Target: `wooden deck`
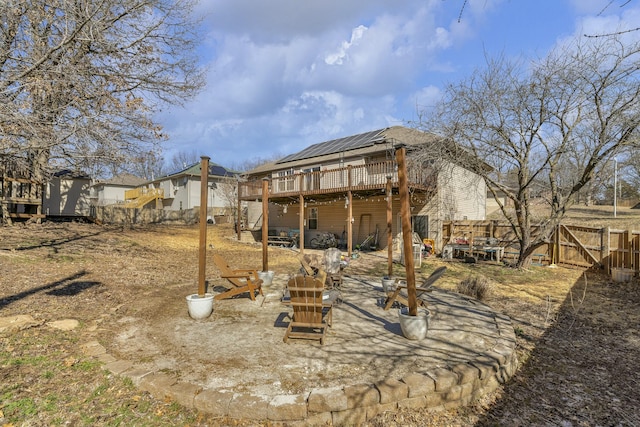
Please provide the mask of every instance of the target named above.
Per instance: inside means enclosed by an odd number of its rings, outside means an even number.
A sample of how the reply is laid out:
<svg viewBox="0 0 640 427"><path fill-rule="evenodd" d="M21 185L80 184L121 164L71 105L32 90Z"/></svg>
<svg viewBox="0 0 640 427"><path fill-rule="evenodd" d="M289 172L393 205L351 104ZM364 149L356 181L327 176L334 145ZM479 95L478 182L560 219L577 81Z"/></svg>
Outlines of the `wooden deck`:
<svg viewBox="0 0 640 427"><path fill-rule="evenodd" d="M269 187L269 198L273 199L305 196L332 195L349 191L355 192L380 191L386 188L387 181L390 177L393 187L398 187L397 163L393 161L387 161L355 166L349 166L341 168L292 174L282 176L272 177ZM424 169L417 169L408 170L409 184L411 189L419 191L429 191L435 189L435 176ZM238 192L240 200L262 200L262 183L260 179L246 182L240 182Z"/></svg>

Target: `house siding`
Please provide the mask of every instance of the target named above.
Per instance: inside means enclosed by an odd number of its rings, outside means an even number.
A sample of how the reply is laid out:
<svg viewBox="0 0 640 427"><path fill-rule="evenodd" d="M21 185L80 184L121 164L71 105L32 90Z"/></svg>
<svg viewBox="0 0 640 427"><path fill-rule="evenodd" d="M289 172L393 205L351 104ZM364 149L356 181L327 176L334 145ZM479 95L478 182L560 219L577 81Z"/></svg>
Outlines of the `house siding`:
<svg viewBox="0 0 640 427"><path fill-rule="evenodd" d="M347 221L348 209L345 209L345 202L342 197L334 201L319 203L308 202L303 214L305 222L304 221L305 246L309 246L310 240L325 232L331 232L339 238L347 238ZM387 240L386 233L386 199L382 193L379 197L372 197L361 199L354 198L352 208L353 218L352 239L354 247L364 241L368 235L374 233L378 228L378 247L382 248L386 247ZM284 205L269 204L269 229L276 234L292 229L299 230L299 204L288 205L286 214L284 210ZM249 227L255 224L255 228L259 228L261 224L261 202L248 202ZM393 199L392 219L392 232L395 239L399 229L399 198L397 194ZM308 230L310 208L318 208L318 228L314 230Z"/></svg>
<svg viewBox="0 0 640 427"><path fill-rule="evenodd" d="M44 203L45 213L50 216L88 216L90 208L90 179L78 179L80 178L69 179L54 177L47 186Z"/></svg>

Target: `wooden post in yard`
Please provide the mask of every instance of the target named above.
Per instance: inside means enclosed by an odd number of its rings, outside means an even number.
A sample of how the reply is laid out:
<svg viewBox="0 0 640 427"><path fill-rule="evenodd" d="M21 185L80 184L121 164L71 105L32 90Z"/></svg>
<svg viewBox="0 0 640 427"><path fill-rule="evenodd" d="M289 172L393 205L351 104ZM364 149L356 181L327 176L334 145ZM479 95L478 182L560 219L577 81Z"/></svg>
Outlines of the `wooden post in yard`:
<svg viewBox="0 0 640 427"><path fill-rule="evenodd" d="M387 176L386 189L387 205L386 209L387 213L386 217L387 223L387 242L388 264L388 277L391 278L393 273L393 248L392 225L392 184L391 179L393 178L389 175Z"/></svg>
<svg viewBox="0 0 640 427"><path fill-rule="evenodd" d="M266 272L269 271L268 266L268 235L269 217L268 219L269 212L268 208L269 200L268 187L269 183L268 178L263 178L262 183L262 242L263 262L262 271Z"/></svg>
<svg viewBox="0 0 640 427"><path fill-rule="evenodd" d="M304 241L305 237L304 228L304 217L305 213L304 204L304 197L301 193L299 196L299 244L300 254L304 254Z"/></svg>
<svg viewBox="0 0 640 427"><path fill-rule="evenodd" d="M347 185L348 189L347 196L348 203L347 224L347 237L348 257L351 258L353 249L353 209L352 184L352 166L348 164L347 169Z"/></svg>
<svg viewBox="0 0 640 427"><path fill-rule="evenodd" d="M242 229L241 231L242 217L242 208L240 196L240 185L239 181L235 184L237 184L238 192L237 208L236 227L237 235L237 239L240 243L241 239L241 237Z"/></svg>
<svg viewBox="0 0 640 427"><path fill-rule="evenodd" d="M198 295L201 297L205 296L206 286L205 278L206 274L206 252L207 230L207 203L208 195L209 157L205 156L201 156L201 190L200 199L199 238L199 258L198 281Z"/></svg>
<svg viewBox="0 0 640 427"><path fill-rule="evenodd" d="M400 194L400 211L402 227L404 256L407 286L409 315L413 316L417 316L417 301L414 264L413 255L412 234L410 216L410 205L405 157L406 153L406 149L403 145L399 145L395 153L398 166L399 194Z"/></svg>

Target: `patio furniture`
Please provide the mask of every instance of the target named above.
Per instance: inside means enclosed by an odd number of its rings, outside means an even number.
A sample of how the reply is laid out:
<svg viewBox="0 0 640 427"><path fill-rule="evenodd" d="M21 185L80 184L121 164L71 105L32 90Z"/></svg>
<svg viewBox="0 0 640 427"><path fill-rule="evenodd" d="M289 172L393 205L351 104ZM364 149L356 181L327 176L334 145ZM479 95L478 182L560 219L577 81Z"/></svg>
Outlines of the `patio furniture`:
<svg viewBox="0 0 640 427"><path fill-rule="evenodd" d="M317 267L313 267L310 262L311 262L311 258L306 255L298 254L298 258L300 262L302 267L301 267L303 274L309 276L314 277L320 281L324 285L326 282L327 277L327 273L324 269Z"/></svg>
<svg viewBox="0 0 640 427"><path fill-rule="evenodd" d="M436 269L420 286L416 286L416 292L418 299L418 304L422 306L426 306L425 302L419 298L424 293L433 291L433 284L443 275L446 270L446 266L443 266ZM388 292L384 310L389 310L395 302L408 306L408 297L406 294L407 286L398 284L393 292Z"/></svg>
<svg viewBox="0 0 640 427"><path fill-rule="evenodd" d="M283 340L286 344L289 338L319 340L323 345L327 329L331 325L332 317L332 304L330 300L330 296L324 292L324 284L312 276L297 275L289 281L287 286L290 298L288 303L293 307L293 313Z"/></svg>
<svg viewBox="0 0 640 427"><path fill-rule="evenodd" d="M341 256L341 251L336 248L330 248L325 250L323 256L323 261L324 269L327 273L328 277L329 288L338 289L341 287L343 281L342 276Z"/></svg>
<svg viewBox="0 0 640 427"><path fill-rule="evenodd" d="M217 253L213 255L213 262L220 271L220 276L228 281L227 291L219 294L214 297L215 300L220 300L233 297L233 296L248 292L251 300L255 301L255 293L256 289L263 296L261 286L263 282L259 277L256 269L232 269L221 255Z"/></svg>

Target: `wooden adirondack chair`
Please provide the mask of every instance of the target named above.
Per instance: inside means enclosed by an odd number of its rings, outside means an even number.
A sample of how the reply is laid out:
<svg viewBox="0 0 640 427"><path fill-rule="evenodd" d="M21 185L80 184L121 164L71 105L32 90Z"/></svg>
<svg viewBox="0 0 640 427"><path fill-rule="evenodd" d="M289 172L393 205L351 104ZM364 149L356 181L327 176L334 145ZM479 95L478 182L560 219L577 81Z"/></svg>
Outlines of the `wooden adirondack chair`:
<svg viewBox="0 0 640 427"><path fill-rule="evenodd" d="M219 294L214 297L215 300L220 300L232 297L243 293L248 292L251 299L255 301L255 293L256 289L263 296L261 286L263 282L259 277L256 269L231 269L225 259L219 254L215 253L213 256L214 263L220 271L220 277L226 279L230 286L227 286L228 291Z"/></svg>
<svg viewBox="0 0 640 427"><path fill-rule="evenodd" d="M324 344L326 332L332 321L332 303L323 301L323 296L324 284L320 281L312 276L308 276L297 275L288 282L288 289L290 296L290 304L293 309L293 314L284 337L285 344L289 338L314 339L319 339L321 344Z"/></svg>
<svg viewBox="0 0 640 427"><path fill-rule="evenodd" d="M438 268L418 287L416 287L416 293L418 298L425 292L429 292L433 290L433 284L443 275L446 270L446 265ZM406 285L398 285L394 291L388 293L384 310L389 310L392 306L394 302L398 302L408 307L408 301L406 296L401 293L402 291L406 291L407 287ZM418 303L424 307L424 301L418 299Z"/></svg>
<svg viewBox="0 0 640 427"><path fill-rule="evenodd" d="M301 254L298 254L298 258L304 271L306 275L314 277L323 283L323 286L326 282L327 277L327 273L323 268L318 268L314 269L309 263L305 255Z"/></svg>

